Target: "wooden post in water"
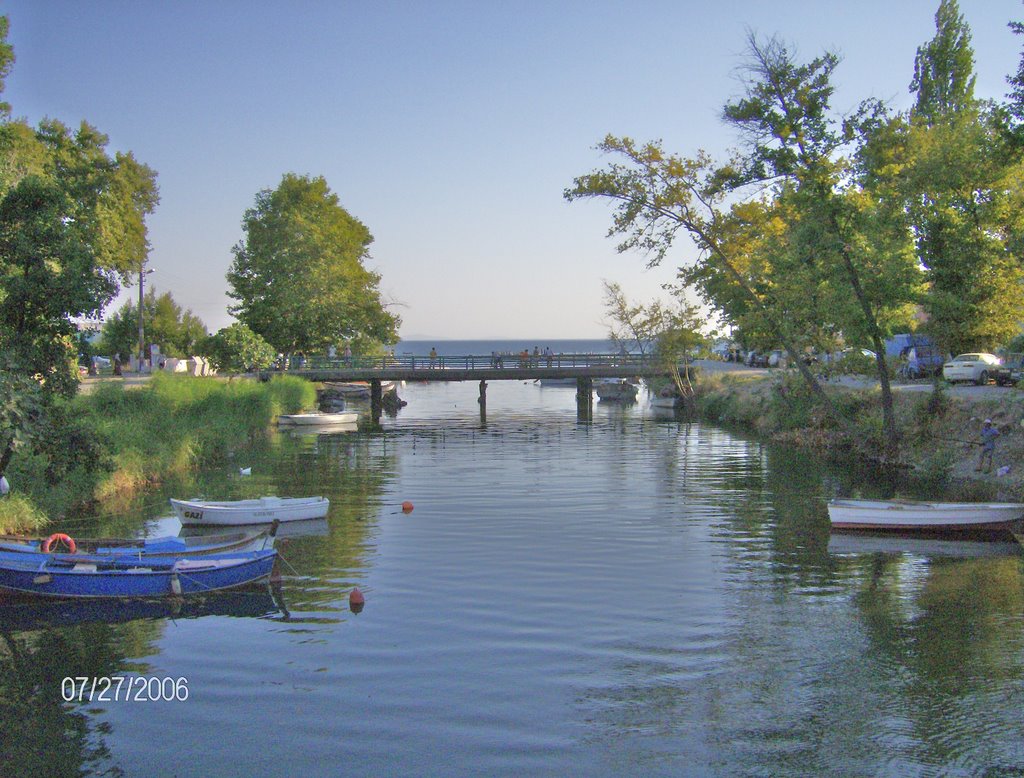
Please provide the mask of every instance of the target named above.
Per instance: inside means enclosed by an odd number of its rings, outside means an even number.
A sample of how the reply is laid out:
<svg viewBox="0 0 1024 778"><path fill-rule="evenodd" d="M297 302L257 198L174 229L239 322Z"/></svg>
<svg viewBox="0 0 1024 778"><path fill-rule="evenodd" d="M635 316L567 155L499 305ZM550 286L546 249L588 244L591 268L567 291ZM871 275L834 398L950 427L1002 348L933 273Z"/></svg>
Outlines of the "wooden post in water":
<svg viewBox="0 0 1024 778"><path fill-rule="evenodd" d="M371 416L375 424L379 424L382 411L382 388L380 379L371 379L370 384Z"/></svg>
<svg viewBox="0 0 1024 778"><path fill-rule="evenodd" d="M478 399L481 424L486 424L486 391L487 385L485 380L481 379L479 383L479 395Z"/></svg>
<svg viewBox="0 0 1024 778"><path fill-rule="evenodd" d="M580 421L588 421L592 420L593 400L592 395L593 381L590 377L579 377L577 380L577 416Z"/></svg>

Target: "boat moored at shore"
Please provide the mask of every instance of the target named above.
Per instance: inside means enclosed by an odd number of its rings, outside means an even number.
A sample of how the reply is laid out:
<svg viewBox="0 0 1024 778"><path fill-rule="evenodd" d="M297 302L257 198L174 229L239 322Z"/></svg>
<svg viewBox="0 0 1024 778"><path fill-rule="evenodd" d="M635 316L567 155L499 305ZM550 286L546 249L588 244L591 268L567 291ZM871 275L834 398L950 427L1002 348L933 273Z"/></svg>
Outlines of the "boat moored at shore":
<svg viewBox="0 0 1024 778"><path fill-rule="evenodd" d="M283 426L308 427L329 427L355 424L358 420L358 412L332 412L326 413L283 414L278 417L278 425Z"/></svg>
<svg viewBox="0 0 1024 778"><path fill-rule="evenodd" d="M275 548L251 552L213 555L191 558L157 559L142 561L116 557L86 561L57 555L10 552L0 552L0 590L13 594L46 597L101 598L180 596L206 593L255 583L270 577L278 554Z"/></svg>
<svg viewBox="0 0 1024 778"><path fill-rule="evenodd" d="M883 532L925 533L966 536L1020 532L1024 523L1024 503L973 503L888 500L835 499L829 502L828 509L832 529L839 530Z"/></svg>
<svg viewBox="0 0 1024 778"><path fill-rule="evenodd" d="M171 498L170 502L182 525L188 526L269 524L274 521L286 522L325 518L329 509L329 500L323 496L287 498L269 496L256 499L229 501L183 500Z"/></svg>
<svg viewBox="0 0 1024 778"><path fill-rule="evenodd" d="M155 558L203 556L213 554L248 552L273 547L277 533L278 525L273 523L271 528L263 531L233 532L195 536L167 536L155 538L83 538L73 539L61 534L55 534L45 538L26 537L9 535L0 536L0 552L33 553L50 553L62 547L67 549L67 553L59 556L88 557L114 557ZM52 542L58 538L66 538L73 543L71 547Z"/></svg>

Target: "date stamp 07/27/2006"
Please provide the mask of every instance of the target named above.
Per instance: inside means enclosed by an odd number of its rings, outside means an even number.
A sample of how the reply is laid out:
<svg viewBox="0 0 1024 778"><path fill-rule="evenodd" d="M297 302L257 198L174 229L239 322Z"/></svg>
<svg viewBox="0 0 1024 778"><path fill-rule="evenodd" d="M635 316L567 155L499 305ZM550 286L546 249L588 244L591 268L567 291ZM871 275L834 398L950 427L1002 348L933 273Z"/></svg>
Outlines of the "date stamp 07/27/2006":
<svg viewBox="0 0 1024 778"><path fill-rule="evenodd" d="M188 678L133 676L90 676L64 677L61 683L61 697L66 702L151 702L155 701L172 702L183 702L189 698Z"/></svg>

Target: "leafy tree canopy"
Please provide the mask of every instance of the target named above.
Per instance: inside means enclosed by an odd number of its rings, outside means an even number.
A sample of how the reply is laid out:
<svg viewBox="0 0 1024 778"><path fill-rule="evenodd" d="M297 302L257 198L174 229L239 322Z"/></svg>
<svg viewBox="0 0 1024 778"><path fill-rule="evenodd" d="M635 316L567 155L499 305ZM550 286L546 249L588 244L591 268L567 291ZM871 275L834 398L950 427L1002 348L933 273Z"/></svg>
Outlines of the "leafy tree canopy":
<svg viewBox="0 0 1024 778"><path fill-rule="evenodd" d="M929 317L927 329L945 349L955 353L996 348L1018 333L1024 314L1024 269L1022 265L1021 182L1024 162L1006 146L1006 107L999 108L974 100L974 58L970 43L970 32L954 0L942 0L936 15L936 36L918 50L912 87L917 93L917 105L888 139L891 158L900 173L893 180L904 201L929 289L921 302Z"/></svg>
<svg viewBox="0 0 1024 778"><path fill-rule="evenodd" d="M196 353L198 346L208 335L205 325L191 310L183 309L168 292L158 295L155 289L151 288L144 296L143 318L144 334L147 343L158 345L162 354L173 357L187 357ZM101 348L111 354L129 355L136 352L138 345L138 304L128 300L118 311L107 317L103 327Z"/></svg>
<svg viewBox="0 0 1024 778"><path fill-rule="evenodd" d="M237 373L266 369L274 363L278 352L261 337L244 325L236 322L228 327L222 329L205 340L200 346L200 352L211 360L216 369L223 372Z"/></svg>
<svg viewBox="0 0 1024 778"><path fill-rule="evenodd" d="M158 198L154 172L127 153L108 154L106 136L85 122L74 132L56 120L45 120L34 129L24 121L10 119L10 105L0 102L0 363L3 369L35 382L41 392L36 398L18 381L5 382L4 407L35 407L45 410L51 419L50 431L34 435L26 424L0 438L0 474L5 469L17 442L31 436L40 447L57 427L52 424L59 397L72 395L77 388L75 319L96 316L116 295L120 281L141 270L148 252L145 218L155 208ZM0 92L15 58L7 39L10 20L0 16Z"/></svg>
<svg viewBox="0 0 1024 778"><path fill-rule="evenodd" d="M233 248L234 260L228 273L229 295L239 301L229 312L283 353L324 351L331 345L349 341L354 352L366 351L378 344L396 343L399 319L384 308L378 287L380 276L364 267L372 237L368 229L341 206L324 179L286 174L277 189L258 192L254 207L246 211L243 221L245 239Z"/></svg>
<svg viewBox="0 0 1024 778"><path fill-rule="evenodd" d="M972 109L974 105L974 89L976 78L974 74L974 59L970 30L955 0L942 0L935 15L936 35L932 40L918 48L914 66L914 75L909 91L916 93L917 98L913 113L929 122L940 115Z"/></svg>
<svg viewBox="0 0 1024 778"><path fill-rule="evenodd" d="M9 19L5 16L0 16L0 94L3 93L5 86L5 80L15 60L13 48L7 41L7 37L9 32ZM0 101L0 116L6 117L10 114L11 108L9 103Z"/></svg>

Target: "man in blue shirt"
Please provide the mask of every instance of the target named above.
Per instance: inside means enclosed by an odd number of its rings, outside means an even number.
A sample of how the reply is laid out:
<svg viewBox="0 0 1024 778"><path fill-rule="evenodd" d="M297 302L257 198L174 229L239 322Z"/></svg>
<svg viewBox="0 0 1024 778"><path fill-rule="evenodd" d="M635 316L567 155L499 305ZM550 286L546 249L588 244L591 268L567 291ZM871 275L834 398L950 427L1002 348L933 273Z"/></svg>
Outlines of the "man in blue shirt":
<svg viewBox="0 0 1024 778"><path fill-rule="evenodd" d="M991 472L996 438L998 437L999 433L998 429L993 425L991 419L985 419L981 430L982 446L978 464L975 471L980 471L987 458L987 466L983 472Z"/></svg>

